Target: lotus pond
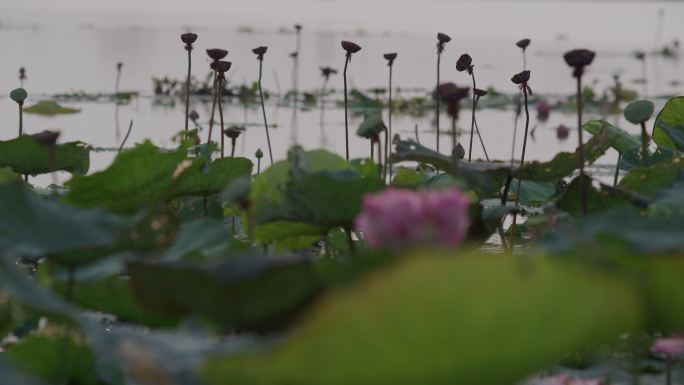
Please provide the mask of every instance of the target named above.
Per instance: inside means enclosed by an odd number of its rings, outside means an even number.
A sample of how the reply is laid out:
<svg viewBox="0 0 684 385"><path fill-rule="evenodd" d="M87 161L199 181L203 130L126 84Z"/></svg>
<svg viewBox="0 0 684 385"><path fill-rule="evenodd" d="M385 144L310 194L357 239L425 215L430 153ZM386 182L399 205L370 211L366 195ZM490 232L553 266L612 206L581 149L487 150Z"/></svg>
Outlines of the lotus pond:
<svg viewBox="0 0 684 385"><path fill-rule="evenodd" d="M369 2L364 15L359 4L294 0L299 12L237 4L232 20L248 25L228 30L212 28L217 2L203 1L196 16L207 23L179 28L188 8L173 0L152 27L141 23L157 10L151 5L103 6L99 13L82 1L67 2L64 9L35 0L0 6L11 19L0 19L0 42L13 42L10 58L0 60L2 136L0 143L0 384L56 385L391 384L547 385L684 384L684 98L681 94L680 26L664 28L684 13L677 3L589 5L494 2L518 22L501 20L498 29L482 31L464 18L462 28L443 27L447 16L418 17L415 25L396 27L420 6L409 1L396 6L396 18L369 23L368 17L387 13L388 2ZM622 34L604 33L610 45L586 30L573 35L562 14L596 17L591 11L611 12ZM491 11L491 4L425 2L423 12L466 9L478 16ZM547 24L516 28L520 20L532 21L543 12L553 12L557 36L543 38ZM79 47L93 49L93 61L108 61L103 71L77 61ZM40 15L39 10L70 13L71 28ZM649 12L648 38L627 30ZM17 42L33 42L44 49L18 51ZM97 49L128 53L119 61ZM332 9L346 24L326 18ZM140 47L159 50L151 60ZM64 52L49 51L59 39ZM53 69L36 52L55 60ZM328 19L330 31L315 22ZM351 30L371 23L369 30Z"/></svg>

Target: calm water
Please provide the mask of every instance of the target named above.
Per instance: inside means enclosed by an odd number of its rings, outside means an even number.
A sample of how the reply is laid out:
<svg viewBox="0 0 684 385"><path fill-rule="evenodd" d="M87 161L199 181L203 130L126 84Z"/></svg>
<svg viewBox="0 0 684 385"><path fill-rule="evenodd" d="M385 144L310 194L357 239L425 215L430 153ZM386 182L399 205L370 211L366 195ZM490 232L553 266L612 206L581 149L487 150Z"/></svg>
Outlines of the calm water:
<svg viewBox="0 0 684 385"><path fill-rule="evenodd" d="M251 47L269 45L265 63L264 88L285 93L291 86L292 61L288 55L296 48L292 25L299 22L304 26L300 59L300 90L315 92L322 86L318 66L331 66L341 70L344 58L338 41L349 38L364 47L354 58L349 71L350 84L363 89L386 86L387 67L381 53L393 51L400 53L395 66L395 85L428 89L434 84L436 31L444 32L453 36L442 59L442 80L468 86L470 79L455 70L454 62L465 51L474 57L479 87L491 86L505 92L517 92L509 77L521 69L522 61L515 41L527 36L532 39L527 65L532 71L531 87L539 94L570 95L575 87L561 54L570 48L587 47L599 53L586 78L600 91L610 86L614 72L620 74L626 86L651 96L681 94L681 86L671 82L681 80L683 62L652 56L646 61L647 87L631 82L641 76L642 65L630 55L637 49L648 51L684 35L684 4L674 2L492 1L326 1L304 0L201 1L159 0L134 1L74 0L3 0L0 6L0 45L3 49L0 71L0 113L3 122L0 139L12 138L16 131L16 107L5 95L18 85L17 70L21 65L27 68L30 103L53 94L73 91L114 92L115 63L124 62L121 89L140 91L141 97L118 109L119 133L115 123L116 106L106 103L65 103L83 110L80 114L50 118L27 115L24 123L28 133L51 129L62 130L62 141L81 140L99 147L116 147L132 118L135 124L128 145L150 138L159 145L169 145L171 136L183 127L183 109L158 106L154 101L151 78L166 75L182 79L186 63L179 34L190 29L200 35L195 52L195 76L205 76L208 65L203 48L226 47L233 65L229 75L233 84L256 81L257 67ZM307 148L323 147L344 154L343 109L328 108L322 128L319 110L299 112L297 142ZM489 153L500 160L510 158L513 111L488 109L480 112L477 119ZM528 159L549 159L558 151L574 149L576 137L563 141L556 139L555 128L561 123L574 127L574 115L554 113L547 123L539 124L528 149ZM272 133L275 157L282 158L291 142L291 109L271 103L268 107L269 121L279 125ZM412 136L414 124L419 124L422 143L435 144L431 115L426 118L395 116L394 127L403 136ZM266 149L263 128L254 125L238 140L237 154L252 157L257 148ZM226 105L227 122L261 124L260 110ZM103 169L112 159L113 153L94 153L91 170ZM368 142L352 138L352 157L365 156L368 152ZM208 118L207 107L196 101L192 102L204 120ZM342 88L342 76L332 77L329 87ZM613 164L616 155L608 154L598 163ZM458 125L469 127L467 112ZM450 138L443 135L442 149L449 146ZM636 133L638 128L622 123L623 127ZM482 158L481 148L475 147L474 156ZM355 129L360 122L356 118L349 125ZM448 118L444 116L442 129L447 129Z"/></svg>

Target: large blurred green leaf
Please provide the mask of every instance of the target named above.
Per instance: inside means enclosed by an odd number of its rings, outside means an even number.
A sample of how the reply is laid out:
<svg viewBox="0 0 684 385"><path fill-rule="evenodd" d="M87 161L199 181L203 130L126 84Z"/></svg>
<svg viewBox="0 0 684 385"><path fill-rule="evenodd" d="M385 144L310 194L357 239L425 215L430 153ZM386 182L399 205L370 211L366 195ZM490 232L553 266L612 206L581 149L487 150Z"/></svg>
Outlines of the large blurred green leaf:
<svg viewBox="0 0 684 385"><path fill-rule="evenodd" d="M65 184L70 189L63 197L63 202L82 207L91 207L102 206L119 213L133 213L145 205L152 204L169 197L172 193L172 187L188 174L187 171L175 176L174 172L187 157L184 149L176 151L164 151L156 147L151 142L147 141L129 150L122 151L107 169L87 176L76 176ZM193 167L192 162L188 160L188 168Z"/></svg>
<svg viewBox="0 0 684 385"><path fill-rule="evenodd" d="M47 385L47 383L42 380L22 371L15 366L12 362L4 357L0 357L0 373L2 373L3 382L4 380L9 384L34 385Z"/></svg>
<svg viewBox="0 0 684 385"><path fill-rule="evenodd" d="M49 253L71 250L112 245L119 239L119 233L123 230L125 222L121 219L99 209L79 209L42 198L19 182L0 184L0 253L25 256L42 256Z"/></svg>
<svg viewBox="0 0 684 385"><path fill-rule="evenodd" d="M593 135L598 135L602 129L606 129L606 138L607 142L610 146L621 154L627 151L640 148L641 143L639 138L603 120L592 120L587 122L583 125L583 129Z"/></svg>
<svg viewBox="0 0 684 385"><path fill-rule="evenodd" d="M272 348L230 357L212 359L202 369L208 384L340 384L454 384L485 385L514 383L530 373L547 367L574 350L599 341L609 341L640 325L640 299L631 287L610 277L576 269L570 266L541 259L524 261L505 256L490 255L437 257L432 252L405 258L405 263L377 273L361 284L325 298L285 343Z"/></svg>
<svg viewBox="0 0 684 385"><path fill-rule="evenodd" d="M24 370L48 381L55 384L96 385L101 384L96 375L94 368L94 360L90 351L80 342L76 342L73 337L47 336L38 335L27 337L14 346L7 350L8 359ZM3 373L2 382L6 380Z"/></svg>
<svg viewBox="0 0 684 385"><path fill-rule="evenodd" d="M323 150L307 151L292 149L288 160L278 162L258 176L253 183L250 195L252 204L252 217L256 239L262 242L282 241L299 246L308 246L319 237L331 226L350 226L360 207L361 197L364 193L378 191L382 186L382 182L375 176L363 176L357 173L352 165L338 156Z"/></svg>
<svg viewBox="0 0 684 385"><path fill-rule="evenodd" d="M294 176L287 188L287 195L291 211L289 215L303 222L319 225L329 228L337 226L344 226L351 227L354 219L361 209L361 202L363 195L380 191L385 185L378 177L362 177L352 170L341 170L339 171L328 171Z"/></svg>
<svg viewBox="0 0 684 385"><path fill-rule="evenodd" d="M684 96L679 96L670 99L659 113L656 118L654 123L652 136L655 143L662 147L673 149L677 147L668 134L661 127L661 123L663 123L668 127L684 129Z"/></svg>
<svg viewBox="0 0 684 385"><path fill-rule="evenodd" d="M237 179L243 176L250 176L252 171L252 162L245 158L224 158L214 160L204 169L194 170L190 171L188 176L182 180L174 190L176 196L189 195L209 195L216 194L228 186Z"/></svg>
<svg viewBox="0 0 684 385"><path fill-rule="evenodd" d="M285 191L295 164L293 158L277 162L259 175L253 182L250 197L253 203L253 211L257 223L264 223L282 218L284 214L288 212L287 199ZM325 150L301 151L294 150L298 152L297 161L297 167L303 172L314 173L324 171L351 170L352 166L342 158Z"/></svg>
<svg viewBox="0 0 684 385"><path fill-rule="evenodd" d="M89 158L91 147L81 142L71 142L57 145L53 148L54 153L51 157L50 150L45 146L40 144L30 135L22 135L21 137L6 141L0 141L0 167L9 167L15 172L21 174L29 174L34 175L47 173L58 170L65 171L75 174L85 174L89 170L90 158Z"/></svg>
<svg viewBox="0 0 684 385"><path fill-rule="evenodd" d="M130 262L127 269L136 296L146 308L165 314L176 316L185 316L193 314L203 315L214 321L219 328L226 330L278 327L285 320L295 313L298 308L310 300L318 290L319 285L308 260L301 258L267 257L256 255L246 255L199 263L178 262L162 263L136 261Z"/></svg>
<svg viewBox="0 0 684 385"><path fill-rule="evenodd" d="M646 254L659 254L677 251L684 251L684 239L681 235L684 231L684 218L675 216L671 217L658 215L646 216L631 207L620 207L614 209L588 216L564 226L560 226L547 234L541 245L552 252L561 253L580 250L585 253L589 250L594 250L596 254L601 255L612 251L635 252Z"/></svg>

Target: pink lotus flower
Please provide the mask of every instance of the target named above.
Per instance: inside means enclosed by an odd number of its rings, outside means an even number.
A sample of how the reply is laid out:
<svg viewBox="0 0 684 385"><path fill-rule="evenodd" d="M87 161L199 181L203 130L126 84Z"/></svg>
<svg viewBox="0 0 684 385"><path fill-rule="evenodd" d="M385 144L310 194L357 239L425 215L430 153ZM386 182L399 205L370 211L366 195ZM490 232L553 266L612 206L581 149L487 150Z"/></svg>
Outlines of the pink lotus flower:
<svg viewBox="0 0 684 385"><path fill-rule="evenodd" d="M468 212L469 200L467 196L457 189L411 191L406 189L389 188L378 194L363 196L362 209L355 221L355 226L363 233L369 248L390 248L395 249L423 245L440 245L457 246L465 239L470 223Z"/></svg>
<svg viewBox="0 0 684 385"><path fill-rule="evenodd" d="M551 108L551 107L548 102L544 99L541 99L537 104L537 119L541 122L546 122L548 119L550 114Z"/></svg>
<svg viewBox="0 0 684 385"><path fill-rule="evenodd" d="M671 337L669 338L662 338L656 339L652 347L653 352L658 353L665 354L671 356L678 356L684 354L684 337Z"/></svg>

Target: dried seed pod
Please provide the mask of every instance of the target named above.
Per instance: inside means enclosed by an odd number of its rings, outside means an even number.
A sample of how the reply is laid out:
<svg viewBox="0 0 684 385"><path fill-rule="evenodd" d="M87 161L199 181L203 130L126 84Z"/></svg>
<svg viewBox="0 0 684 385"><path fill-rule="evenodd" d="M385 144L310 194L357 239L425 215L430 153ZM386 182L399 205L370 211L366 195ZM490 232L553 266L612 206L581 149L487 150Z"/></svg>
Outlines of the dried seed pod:
<svg viewBox="0 0 684 385"><path fill-rule="evenodd" d="M224 135L232 139L237 139L243 130L239 127L235 126L231 126L231 127L224 129Z"/></svg>
<svg viewBox="0 0 684 385"><path fill-rule="evenodd" d="M477 88L475 88L474 92L476 96L481 97L486 96L488 92L484 90Z"/></svg>
<svg viewBox="0 0 684 385"><path fill-rule="evenodd" d="M531 42L531 40L527 38L520 40L515 44L524 51L528 47Z"/></svg>
<svg viewBox="0 0 684 385"><path fill-rule="evenodd" d="M186 45L190 46L197 40L198 36L197 34L191 33L185 33L181 35L181 39Z"/></svg>
<svg viewBox="0 0 684 385"><path fill-rule="evenodd" d="M568 52L564 54L564 59L567 64L574 69L572 76L579 77L583 74L584 68L592 63L595 57L595 52L585 49L577 49Z"/></svg>
<svg viewBox="0 0 684 385"><path fill-rule="evenodd" d="M218 61L224 58L228 55L228 51L221 49L207 49L206 51L208 56L214 61Z"/></svg>
<svg viewBox="0 0 684 385"><path fill-rule="evenodd" d="M231 62L225 61L214 61L216 62L212 62L210 66L212 70L213 70L222 74L226 72L231 68L232 64Z"/></svg>
<svg viewBox="0 0 684 385"><path fill-rule="evenodd" d="M346 51L348 55L350 55L357 52L361 50L361 47L355 43L354 43L350 41L341 41L342 48Z"/></svg>
<svg viewBox="0 0 684 385"><path fill-rule="evenodd" d="M459 58L456 64L456 69L460 72L465 71L467 70L470 74L472 71L472 59L470 55L468 54L464 54L459 57Z"/></svg>
<svg viewBox="0 0 684 385"><path fill-rule="evenodd" d="M451 41L451 37L443 33L438 33L437 37L440 44L444 44L450 41Z"/></svg>
<svg viewBox="0 0 684 385"><path fill-rule="evenodd" d="M511 79L512 82L519 85L526 85L530 78L530 72L531 71L527 70L514 75Z"/></svg>
<svg viewBox="0 0 684 385"><path fill-rule="evenodd" d="M388 65L391 66L392 66L394 61L397 57L397 53L387 53L382 56L388 61Z"/></svg>
<svg viewBox="0 0 684 385"><path fill-rule="evenodd" d="M322 67L320 68L321 70L322 76L327 77L331 76L332 75L337 74L337 70L330 67Z"/></svg>
<svg viewBox="0 0 684 385"><path fill-rule="evenodd" d="M257 59L259 60L263 60L264 55L267 51L267 47L265 46L259 46L261 47L254 48L252 51L253 53L257 55Z"/></svg>

